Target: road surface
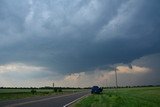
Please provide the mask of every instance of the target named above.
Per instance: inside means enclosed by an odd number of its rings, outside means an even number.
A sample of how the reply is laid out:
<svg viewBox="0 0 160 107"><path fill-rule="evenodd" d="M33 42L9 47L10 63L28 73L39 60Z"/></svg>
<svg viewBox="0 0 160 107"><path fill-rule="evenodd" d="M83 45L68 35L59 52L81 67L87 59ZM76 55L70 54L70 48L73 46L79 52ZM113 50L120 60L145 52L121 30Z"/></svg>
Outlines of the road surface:
<svg viewBox="0 0 160 107"><path fill-rule="evenodd" d="M71 94L62 95L56 96L47 96L43 97L31 98L23 99L8 101L0 102L0 107L62 107L67 104L79 98L89 94L89 91L82 91L84 92L79 92Z"/></svg>

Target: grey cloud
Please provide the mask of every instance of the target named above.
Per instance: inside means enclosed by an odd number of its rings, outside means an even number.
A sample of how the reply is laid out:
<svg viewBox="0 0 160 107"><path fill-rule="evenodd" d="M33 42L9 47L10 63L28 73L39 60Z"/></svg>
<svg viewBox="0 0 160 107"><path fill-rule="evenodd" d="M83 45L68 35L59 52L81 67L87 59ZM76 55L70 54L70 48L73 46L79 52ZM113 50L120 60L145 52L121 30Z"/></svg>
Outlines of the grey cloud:
<svg viewBox="0 0 160 107"><path fill-rule="evenodd" d="M69 0L28 0L24 1L18 0L5 0L1 1L0 12L0 31L2 32L0 35L1 39L0 42L0 63L19 62L26 63L48 67L50 70L57 71L62 73L77 72L95 69L97 67L110 64L119 63L127 63L135 59L145 55L155 53L159 53L160 47L160 36L159 38L160 30L159 32L160 23L159 19L160 13L158 3L160 2L157 0L149 1L147 2L143 0L142 1L126 0L118 1L120 0L85 0L87 1L77 0L73 1ZM128 20L123 20L119 25L118 30L114 32L111 30L104 32L102 38L98 40L95 39L99 37L99 33L107 26L112 20L120 14L125 15L123 18ZM131 14L125 14L126 11ZM107 39L109 35L111 38Z"/></svg>

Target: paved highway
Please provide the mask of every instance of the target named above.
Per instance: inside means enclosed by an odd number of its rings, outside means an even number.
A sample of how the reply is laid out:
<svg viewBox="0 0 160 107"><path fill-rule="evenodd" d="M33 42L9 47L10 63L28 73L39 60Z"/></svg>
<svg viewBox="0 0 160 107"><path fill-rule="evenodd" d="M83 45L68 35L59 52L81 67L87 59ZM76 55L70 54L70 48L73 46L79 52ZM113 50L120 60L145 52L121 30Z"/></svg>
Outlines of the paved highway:
<svg viewBox="0 0 160 107"><path fill-rule="evenodd" d="M83 92L79 92L71 94L62 95L56 96L49 96L41 97L26 99L15 100L9 101L0 102L0 107L62 107L67 104L77 99L89 94L89 91L85 91Z"/></svg>

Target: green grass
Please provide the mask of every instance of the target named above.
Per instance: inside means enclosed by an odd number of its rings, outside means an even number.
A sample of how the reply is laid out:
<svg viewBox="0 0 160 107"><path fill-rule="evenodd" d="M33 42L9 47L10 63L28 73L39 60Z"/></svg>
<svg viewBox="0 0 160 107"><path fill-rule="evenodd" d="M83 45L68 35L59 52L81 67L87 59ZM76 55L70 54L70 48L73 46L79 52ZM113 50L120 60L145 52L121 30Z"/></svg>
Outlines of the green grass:
<svg viewBox="0 0 160 107"><path fill-rule="evenodd" d="M11 93L24 92L30 92L32 90L30 89L0 89L0 94L3 93ZM52 92L54 90L50 89L36 89L37 92Z"/></svg>
<svg viewBox="0 0 160 107"><path fill-rule="evenodd" d="M144 88L126 88L118 89L117 91L114 89L109 89L104 91L103 93L99 94L94 94L87 97L80 101L75 104L75 107L160 107L160 87L148 87Z"/></svg>
<svg viewBox="0 0 160 107"><path fill-rule="evenodd" d="M52 91L54 90L39 89L35 90L38 91L34 94L31 93L31 89L0 89L0 101L8 100L17 99L30 97L39 96L43 96L47 95L56 94Z"/></svg>

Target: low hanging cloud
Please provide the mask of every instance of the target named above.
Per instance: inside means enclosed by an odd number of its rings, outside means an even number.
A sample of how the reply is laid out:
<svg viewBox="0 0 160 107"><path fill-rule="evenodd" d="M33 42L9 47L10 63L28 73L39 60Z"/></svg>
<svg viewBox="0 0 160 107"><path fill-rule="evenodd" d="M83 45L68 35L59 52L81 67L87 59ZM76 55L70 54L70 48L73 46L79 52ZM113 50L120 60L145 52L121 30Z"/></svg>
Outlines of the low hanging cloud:
<svg viewBox="0 0 160 107"><path fill-rule="evenodd" d="M154 58L158 58L157 61L159 62L160 60L158 56L160 55L160 54L152 54L154 55L150 55L143 57L142 57L133 61L132 62L130 66L127 65L129 64L118 64L115 66L117 70L118 80L118 85L121 86L127 86L146 85L158 85L160 81L159 76L159 71L155 71L157 70L151 65L157 64L158 66L158 63L154 63ZM89 72L71 73L73 74L67 75L65 76L63 80L55 82L58 84L60 83L63 87L64 86L67 84L67 86L76 87L84 87L96 85L104 87L109 86L115 86L115 71L113 70L104 70L96 69L96 70ZM149 66L145 66L149 64ZM131 66L132 64L132 67L129 67ZM140 63L142 64L139 64Z"/></svg>
<svg viewBox="0 0 160 107"><path fill-rule="evenodd" d="M136 66L132 66L132 69L127 66L119 66L117 67L118 73L133 73L131 74L138 73L146 73L150 71L152 71L148 68Z"/></svg>
<svg viewBox="0 0 160 107"><path fill-rule="evenodd" d="M23 72L21 73L26 72L31 72L36 71L34 72L38 71L42 71L46 69L42 67L30 66L28 66L24 64L20 63L13 63L11 64L1 65L0 68L0 73L16 72L18 73L19 72Z"/></svg>
<svg viewBox="0 0 160 107"><path fill-rule="evenodd" d="M104 87L109 86L115 86L115 71L100 70L96 70L92 72L94 73L84 73L86 72L75 73L65 76L65 77L63 81L69 85L67 86L76 87L84 87L96 85ZM128 85L131 86L135 85L139 85L138 82L136 84L134 79L136 79L137 82L142 76L147 74L148 72L152 72L151 69L143 67L133 66L133 69L128 68L130 67L124 66L118 66L117 68L118 78L118 82L120 86L124 86ZM130 84L131 81L135 83ZM135 77L138 75L140 77Z"/></svg>
<svg viewBox="0 0 160 107"><path fill-rule="evenodd" d="M10 63L12 64L0 65L0 85L6 87L8 86L13 87L35 87L48 86L46 85L50 86L52 84L53 78L53 77L58 80L59 80L60 77L61 79L61 75L55 72L52 72L50 71L46 68L38 66L27 65L22 63ZM57 76L58 74L58 78Z"/></svg>
<svg viewBox="0 0 160 107"><path fill-rule="evenodd" d="M39 87L44 86L52 86L53 81L55 84L55 86L72 87L87 87L95 85L104 86L115 86L115 73L114 69L102 69L98 68L92 71L81 72L77 73L73 73L65 75L61 75L42 67L27 65L19 63L14 63L6 65L1 65L0 68L0 76L1 86L18 86L23 87L30 86L35 86ZM118 84L119 86L123 86L146 85L158 85L160 80L159 77L159 69L160 54L155 54L151 55L148 55L132 61L128 67L128 64L118 64L112 65L117 68L118 80ZM132 66L132 67L129 66L133 65Z"/></svg>

